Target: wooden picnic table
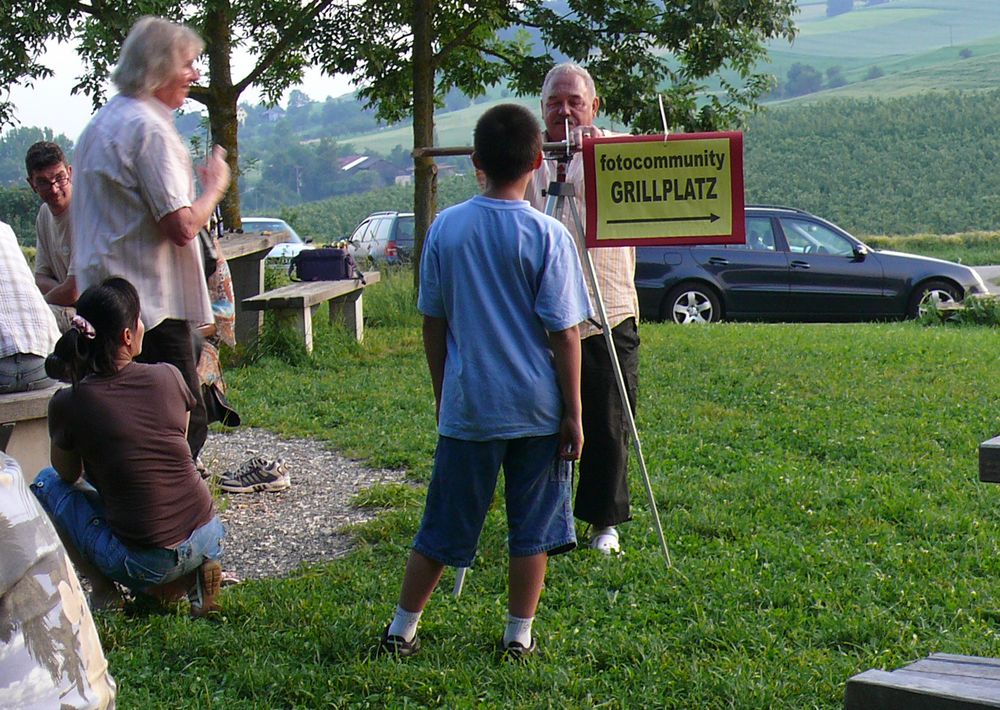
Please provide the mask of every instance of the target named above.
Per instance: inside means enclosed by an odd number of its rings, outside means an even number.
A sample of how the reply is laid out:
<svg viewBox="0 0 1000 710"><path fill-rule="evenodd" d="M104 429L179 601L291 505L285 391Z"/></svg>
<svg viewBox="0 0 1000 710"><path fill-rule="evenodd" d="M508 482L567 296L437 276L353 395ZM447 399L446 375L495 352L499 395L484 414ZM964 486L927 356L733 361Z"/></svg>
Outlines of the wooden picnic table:
<svg viewBox="0 0 1000 710"><path fill-rule="evenodd" d="M288 240L287 233L283 231L274 232L249 232L241 233L225 232L219 241L221 250L228 263L232 276L236 304L235 313L235 336L238 343L250 343L258 337L262 326L263 314L259 311L246 310L241 305L244 300L258 295L264 291L264 260L268 252L277 244Z"/></svg>

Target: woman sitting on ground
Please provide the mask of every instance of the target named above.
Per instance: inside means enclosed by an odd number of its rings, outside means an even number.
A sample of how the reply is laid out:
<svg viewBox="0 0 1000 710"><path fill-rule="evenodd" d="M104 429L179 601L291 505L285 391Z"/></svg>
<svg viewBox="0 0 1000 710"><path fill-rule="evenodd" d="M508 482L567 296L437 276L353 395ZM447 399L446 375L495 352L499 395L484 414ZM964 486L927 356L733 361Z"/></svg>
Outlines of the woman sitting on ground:
<svg viewBox="0 0 1000 710"><path fill-rule="evenodd" d="M52 468L44 469L30 486L59 531L74 562L93 587L92 604L97 607L119 606L122 600L115 583L165 601L180 599L187 591L194 617L220 610L216 604L221 578L220 558L223 529L206 486L195 469L185 435L194 399L178 370L168 363L145 364L132 361L141 351L144 331L136 289L123 278L110 278L85 290L78 300L73 327L61 337L46 364L49 375L73 384L52 397L48 413Z"/></svg>

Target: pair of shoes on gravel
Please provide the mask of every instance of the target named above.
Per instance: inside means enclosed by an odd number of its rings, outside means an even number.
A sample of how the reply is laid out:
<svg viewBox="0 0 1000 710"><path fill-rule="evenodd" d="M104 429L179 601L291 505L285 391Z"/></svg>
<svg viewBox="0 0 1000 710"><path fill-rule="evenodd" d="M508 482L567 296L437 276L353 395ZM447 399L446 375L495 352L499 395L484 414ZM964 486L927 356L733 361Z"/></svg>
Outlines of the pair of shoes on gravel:
<svg viewBox="0 0 1000 710"><path fill-rule="evenodd" d="M217 598L220 593L223 575L221 564L216 560L205 560L195 574L195 584L188 594L191 606L190 613L193 618L203 618L220 614L223 610L217 602Z"/></svg>
<svg viewBox="0 0 1000 710"><path fill-rule="evenodd" d="M379 655L393 655L399 657L408 657L414 655L419 651L421 646L419 636L415 634L411 641L407 641L404 637L397 635L390 635L389 631L391 624L388 624L385 629L380 640L378 651Z"/></svg>
<svg viewBox="0 0 1000 710"><path fill-rule="evenodd" d="M236 493L269 492L284 490L290 487L290 478L283 459L279 458L272 461L259 457L253 457L242 464L234 471L224 473L219 482L219 488L225 492Z"/></svg>
<svg viewBox="0 0 1000 710"><path fill-rule="evenodd" d="M590 541L590 547L597 550L605 555L617 554L621 551L618 532L615 527L611 526L595 530L592 535Z"/></svg>

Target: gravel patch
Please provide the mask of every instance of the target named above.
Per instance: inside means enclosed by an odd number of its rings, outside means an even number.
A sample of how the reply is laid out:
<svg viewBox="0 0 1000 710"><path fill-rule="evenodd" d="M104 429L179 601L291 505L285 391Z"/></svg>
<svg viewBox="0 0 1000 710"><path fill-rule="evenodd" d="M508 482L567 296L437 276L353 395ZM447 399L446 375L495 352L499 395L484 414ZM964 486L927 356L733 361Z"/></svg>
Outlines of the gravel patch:
<svg viewBox="0 0 1000 710"><path fill-rule="evenodd" d="M210 474L220 475L253 456L284 459L291 481L291 487L279 492L241 494L221 493L220 516L227 528L222 561L224 569L242 579L255 579L285 576L301 565L328 562L346 554L352 547L351 537L342 530L345 526L373 519L379 511L351 506L351 501L358 492L375 484L406 481L403 470L371 469L326 448L324 444L312 439L283 439L264 429L243 427L228 433L210 433L200 456Z"/></svg>

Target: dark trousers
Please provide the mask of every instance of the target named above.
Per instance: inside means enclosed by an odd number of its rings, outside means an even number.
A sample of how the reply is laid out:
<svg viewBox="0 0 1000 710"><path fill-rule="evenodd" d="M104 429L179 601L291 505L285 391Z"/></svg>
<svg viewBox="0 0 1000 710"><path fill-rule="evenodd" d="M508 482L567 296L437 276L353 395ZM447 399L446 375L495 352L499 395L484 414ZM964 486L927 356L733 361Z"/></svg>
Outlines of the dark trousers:
<svg viewBox="0 0 1000 710"><path fill-rule="evenodd" d="M189 322L169 318L146 332L143 339L142 352L135 360L146 363L167 362L177 367L196 401L195 407L191 412L187 438L191 450L192 458L196 458L207 438L207 416L194 357L193 333Z"/></svg>
<svg viewBox="0 0 1000 710"><path fill-rule="evenodd" d="M574 516L597 528L611 526L631 519L627 475L628 450L631 434L604 335L598 334L582 340L582 362L581 385L584 446L579 468L579 478L574 507ZM629 318L614 328L612 334L630 402L630 407L634 415L638 388L639 338L635 318Z"/></svg>

